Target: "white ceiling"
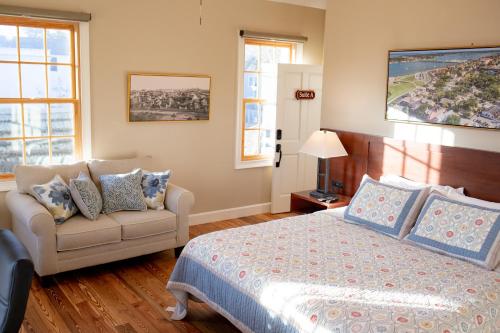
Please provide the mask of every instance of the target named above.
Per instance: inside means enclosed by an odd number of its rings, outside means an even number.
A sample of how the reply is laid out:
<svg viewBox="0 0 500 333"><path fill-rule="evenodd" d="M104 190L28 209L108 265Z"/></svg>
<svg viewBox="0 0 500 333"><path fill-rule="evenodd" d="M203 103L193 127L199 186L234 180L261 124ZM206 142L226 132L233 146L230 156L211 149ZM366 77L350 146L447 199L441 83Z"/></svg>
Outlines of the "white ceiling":
<svg viewBox="0 0 500 333"><path fill-rule="evenodd" d="M322 9L326 9L326 6L327 0L269 0L271 1L285 3L302 6L317 8Z"/></svg>

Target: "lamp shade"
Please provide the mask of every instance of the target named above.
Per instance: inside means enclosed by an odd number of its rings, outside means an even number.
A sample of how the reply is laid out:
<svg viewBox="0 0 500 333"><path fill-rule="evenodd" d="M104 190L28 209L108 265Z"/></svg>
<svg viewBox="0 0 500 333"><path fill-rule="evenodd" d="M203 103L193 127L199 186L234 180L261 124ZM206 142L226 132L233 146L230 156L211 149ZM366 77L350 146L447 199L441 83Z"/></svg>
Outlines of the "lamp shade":
<svg viewBox="0 0 500 333"><path fill-rule="evenodd" d="M313 133L304 144L299 151L299 152L314 156L320 158L328 158L344 156L348 155L340 140L335 132L318 130Z"/></svg>

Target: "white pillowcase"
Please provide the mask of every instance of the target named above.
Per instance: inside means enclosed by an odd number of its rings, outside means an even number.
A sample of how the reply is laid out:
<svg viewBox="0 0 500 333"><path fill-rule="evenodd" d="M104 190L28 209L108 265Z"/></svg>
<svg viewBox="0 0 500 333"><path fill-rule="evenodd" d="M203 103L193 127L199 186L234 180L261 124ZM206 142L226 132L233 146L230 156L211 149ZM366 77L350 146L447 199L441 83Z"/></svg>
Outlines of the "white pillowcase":
<svg viewBox="0 0 500 333"><path fill-rule="evenodd" d="M450 198L451 199L456 200L461 202L492 209L500 210L500 203L492 202L483 200L454 193L451 193L446 196Z"/></svg>
<svg viewBox="0 0 500 333"><path fill-rule="evenodd" d="M464 187L455 188L445 185L436 185L417 182L408 179L397 175L390 174L388 175L384 175L380 177L380 182L385 184L403 187L411 189L418 189L426 187L431 187L430 191L434 190L438 191L446 195L451 194L464 195Z"/></svg>

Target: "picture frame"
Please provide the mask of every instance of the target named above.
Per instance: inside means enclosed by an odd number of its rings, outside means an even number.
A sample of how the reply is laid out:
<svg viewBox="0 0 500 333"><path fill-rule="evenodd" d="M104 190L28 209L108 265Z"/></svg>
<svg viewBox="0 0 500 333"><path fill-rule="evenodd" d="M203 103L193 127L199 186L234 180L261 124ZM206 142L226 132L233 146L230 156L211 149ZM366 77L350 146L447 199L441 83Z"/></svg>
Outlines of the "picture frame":
<svg viewBox="0 0 500 333"><path fill-rule="evenodd" d="M196 74L149 73L128 73L127 112L128 122L139 122L172 121L205 121L210 119L210 105L211 79L210 75Z"/></svg>
<svg viewBox="0 0 500 333"><path fill-rule="evenodd" d="M386 107L385 119L389 121L423 124L442 125L500 130L500 46L405 50L389 50L388 55Z"/></svg>

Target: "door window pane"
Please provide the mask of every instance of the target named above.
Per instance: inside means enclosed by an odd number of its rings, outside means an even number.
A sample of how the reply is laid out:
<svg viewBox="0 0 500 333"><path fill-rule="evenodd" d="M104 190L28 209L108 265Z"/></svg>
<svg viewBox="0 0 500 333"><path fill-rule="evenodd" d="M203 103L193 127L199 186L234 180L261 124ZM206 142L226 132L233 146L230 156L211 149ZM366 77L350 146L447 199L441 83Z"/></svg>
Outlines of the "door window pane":
<svg viewBox="0 0 500 333"><path fill-rule="evenodd" d="M260 105L256 103L248 103L246 104L245 105L245 128L247 129L254 128L258 128L260 125Z"/></svg>
<svg viewBox="0 0 500 333"><path fill-rule="evenodd" d="M26 140L26 163L32 165L37 165L48 164L50 163L49 150L49 139L33 139L31 140Z"/></svg>
<svg viewBox="0 0 500 333"><path fill-rule="evenodd" d="M25 135L29 137L38 136L48 136L48 108L47 104L34 104L28 103L24 105Z"/></svg>
<svg viewBox="0 0 500 333"><path fill-rule="evenodd" d="M48 62L61 63L70 63L70 50L71 46L70 37L70 31L66 30L54 29L47 29L47 50Z"/></svg>
<svg viewBox="0 0 500 333"><path fill-rule="evenodd" d="M24 98L41 98L46 97L46 88L45 65L29 64L22 64L21 67L22 96Z"/></svg>
<svg viewBox="0 0 500 333"><path fill-rule="evenodd" d="M244 133L245 137L244 148L244 155L246 156L259 155L259 135L260 131L258 130L245 130Z"/></svg>
<svg viewBox="0 0 500 333"><path fill-rule="evenodd" d="M44 28L20 27L19 28L20 46L20 57L21 61L41 62L45 62L44 34Z"/></svg>
<svg viewBox="0 0 500 333"><path fill-rule="evenodd" d="M21 105L17 104L0 104L0 138L7 138L22 137L22 124Z"/></svg>
<svg viewBox="0 0 500 333"><path fill-rule="evenodd" d="M262 115L261 128L270 129L275 129L276 125L276 105L274 104L264 104L263 107Z"/></svg>
<svg viewBox="0 0 500 333"><path fill-rule="evenodd" d="M245 47L245 61L244 70L249 71L257 71L259 67L259 57L260 59L259 51L259 47L258 45L246 44Z"/></svg>
<svg viewBox="0 0 500 333"><path fill-rule="evenodd" d="M71 66L63 66L49 65L48 70L49 98L68 98L72 97L72 89Z"/></svg>
<svg viewBox="0 0 500 333"><path fill-rule="evenodd" d="M254 73L245 73L244 76L244 98L257 98L258 96L258 75Z"/></svg>
<svg viewBox="0 0 500 333"><path fill-rule="evenodd" d="M53 136L61 136L74 135L74 115L73 104L51 104L51 132Z"/></svg>
<svg viewBox="0 0 500 333"><path fill-rule="evenodd" d="M16 26L0 25L0 60L14 61L18 61L17 42L17 30Z"/></svg>
<svg viewBox="0 0 500 333"><path fill-rule="evenodd" d="M0 98L19 98L20 96L19 85L19 81L18 64L0 63Z"/></svg>
<svg viewBox="0 0 500 333"><path fill-rule="evenodd" d="M74 162L74 138L58 138L56 139L52 139L52 164L66 164Z"/></svg>
<svg viewBox="0 0 500 333"><path fill-rule="evenodd" d="M290 63L290 56L291 58L290 52L290 48L288 47L276 47L276 61L279 63Z"/></svg>
<svg viewBox="0 0 500 333"><path fill-rule="evenodd" d="M22 164L23 160L23 151L22 140L0 140L0 174L4 173L13 173L16 165Z"/></svg>

